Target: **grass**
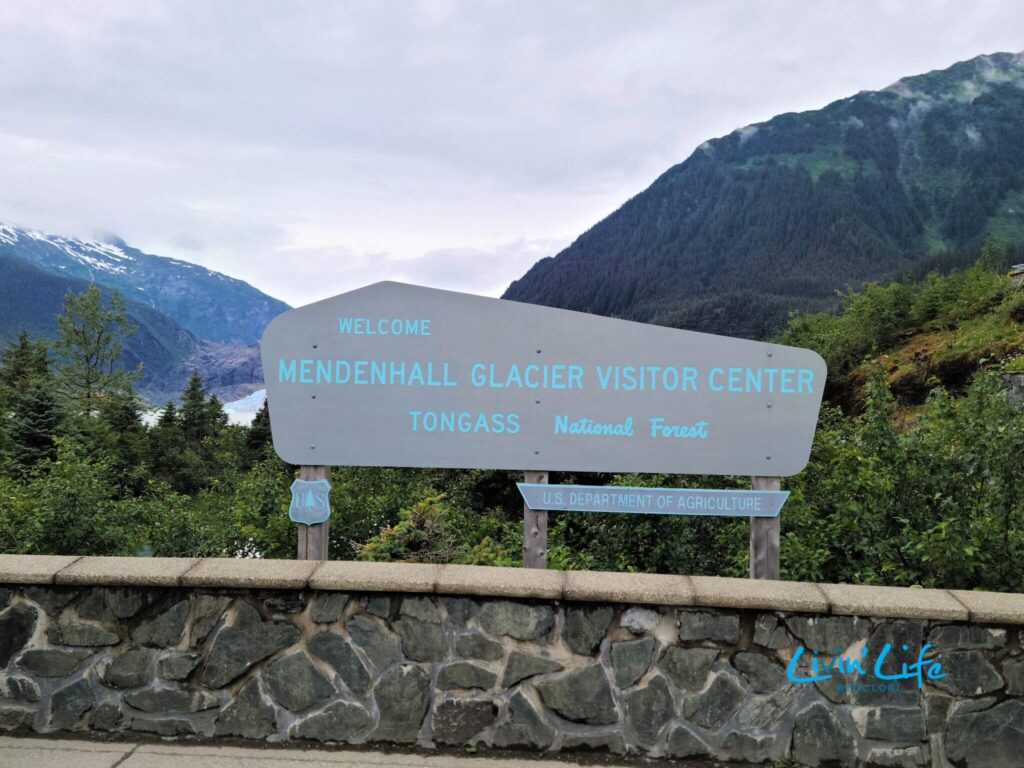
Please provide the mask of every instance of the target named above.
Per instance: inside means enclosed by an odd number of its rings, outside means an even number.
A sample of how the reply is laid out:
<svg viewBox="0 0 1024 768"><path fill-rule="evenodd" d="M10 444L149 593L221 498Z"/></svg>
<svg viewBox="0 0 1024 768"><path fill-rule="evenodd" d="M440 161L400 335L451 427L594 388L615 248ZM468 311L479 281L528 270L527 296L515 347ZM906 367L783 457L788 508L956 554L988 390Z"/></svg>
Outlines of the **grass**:
<svg viewBox="0 0 1024 768"><path fill-rule="evenodd" d="M878 169L873 160L860 161L846 156L840 147L832 146L822 146L809 153L789 154L758 155L750 158L738 166L742 170L755 170L765 167L771 157L776 164L794 169L801 168L807 171L815 182L827 171L834 171L844 178L853 179L859 171L865 175L878 175Z"/></svg>

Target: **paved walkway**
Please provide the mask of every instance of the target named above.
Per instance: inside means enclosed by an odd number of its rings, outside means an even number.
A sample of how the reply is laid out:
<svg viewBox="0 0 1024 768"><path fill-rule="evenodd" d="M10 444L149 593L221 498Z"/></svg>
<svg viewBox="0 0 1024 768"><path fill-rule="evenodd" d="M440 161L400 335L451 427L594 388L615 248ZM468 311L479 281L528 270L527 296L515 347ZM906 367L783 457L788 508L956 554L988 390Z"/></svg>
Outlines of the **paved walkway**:
<svg viewBox="0 0 1024 768"><path fill-rule="evenodd" d="M0 737L0 767L5 768L318 768L470 768L567 768L569 761L531 758L473 757L447 754L428 755L351 750L312 750L273 748L262 749L197 745L182 743L142 743ZM600 762L605 768L615 768L613 763Z"/></svg>

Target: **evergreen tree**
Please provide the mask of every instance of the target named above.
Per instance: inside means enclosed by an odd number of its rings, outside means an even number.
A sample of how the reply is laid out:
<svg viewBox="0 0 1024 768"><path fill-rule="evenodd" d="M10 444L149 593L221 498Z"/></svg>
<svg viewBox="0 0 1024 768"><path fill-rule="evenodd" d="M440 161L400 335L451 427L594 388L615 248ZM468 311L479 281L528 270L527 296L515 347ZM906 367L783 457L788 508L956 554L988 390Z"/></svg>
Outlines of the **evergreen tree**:
<svg viewBox="0 0 1024 768"><path fill-rule="evenodd" d="M210 415L206 400L206 392L199 372L194 370L181 396L180 419L181 431L186 447L198 453L201 449L203 441L210 433Z"/></svg>
<svg viewBox="0 0 1024 768"><path fill-rule="evenodd" d="M177 487L176 479L184 449L184 443L178 410L173 401L168 401L154 426L149 432L149 453L154 474L157 478L165 481L173 487Z"/></svg>
<svg viewBox="0 0 1024 768"><path fill-rule="evenodd" d="M90 415L95 412L101 399L110 396L126 396L131 392L133 383L141 372L141 368L131 372L125 371L120 365L123 341L134 333L136 328L129 320L123 303L117 291L113 291L105 307L98 287L92 285L82 294L68 293L65 298L63 315L58 316L58 337L53 346L62 363L57 376L59 390L76 412Z"/></svg>
<svg viewBox="0 0 1024 768"><path fill-rule="evenodd" d="M27 389L31 382L37 379L48 379L50 375L45 342L32 341L26 332L22 331L16 341L9 344L4 351L0 368L0 407L7 407L13 399Z"/></svg>
<svg viewBox="0 0 1024 768"><path fill-rule="evenodd" d="M56 452L55 439L61 420L60 407L48 381L35 380L23 391L14 398L8 430L10 445L9 452L14 464L22 470L28 470L44 459L53 458Z"/></svg>
<svg viewBox="0 0 1024 768"><path fill-rule="evenodd" d="M262 458L272 445L268 400L265 399L262 405L255 415L246 433L245 442L247 457L246 468L250 467Z"/></svg>
<svg viewBox="0 0 1024 768"><path fill-rule="evenodd" d="M99 412L99 423L102 428L104 440L103 448L115 485L123 496L140 494L145 486L149 454L146 431L141 416L141 406L137 397L132 394L127 396L115 396L101 402Z"/></svg>

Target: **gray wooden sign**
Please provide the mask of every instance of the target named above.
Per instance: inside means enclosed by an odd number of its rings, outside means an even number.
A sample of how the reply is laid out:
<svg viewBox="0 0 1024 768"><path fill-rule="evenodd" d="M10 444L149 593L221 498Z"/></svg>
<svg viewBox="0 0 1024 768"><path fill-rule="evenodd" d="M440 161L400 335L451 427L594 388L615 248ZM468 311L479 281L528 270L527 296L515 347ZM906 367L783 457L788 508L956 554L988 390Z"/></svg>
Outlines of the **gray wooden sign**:
<svg viewBox="0 0 1024 768"><path fill-rule="evenodd" d="M674 329L385 281L288 312L272 320L261 341L275 451L287 462L302 465L352 465L760 475L785 476L801 471L808 459L826 377L825 361L809 350Z"/></svg>
<svg viewBox="0 0 1024 768"><path fill-rule="evenodd" d="M533 510L671 515L746 517L777 517L789 495L788 491L732 490L538 484L533 483L516 483L527 507Z"/></svg>

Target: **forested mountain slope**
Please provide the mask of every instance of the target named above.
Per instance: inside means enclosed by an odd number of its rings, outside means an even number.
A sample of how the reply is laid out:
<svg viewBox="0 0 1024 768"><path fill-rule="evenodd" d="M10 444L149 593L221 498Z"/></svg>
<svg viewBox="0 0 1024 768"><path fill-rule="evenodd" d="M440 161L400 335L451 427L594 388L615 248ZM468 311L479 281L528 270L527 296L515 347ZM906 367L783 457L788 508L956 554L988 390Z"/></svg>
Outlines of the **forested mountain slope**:
<svg viewBox="0 0 1024 768"><path fill-rule="evenodd" d="M141 363L143 367L139 390L154 402L162 402L180 392L193 369L199 370L212 389L230 397L245 393L262 382L262 372L256 348L237 345L226 345L199 339L167 315L141 303L129 300L125 302L128 316L138 330L124 342L121 360L126 369L133 370ZM57 332L57 315L61 313L67 293L81 293L88 289L89 281L49 273L23 260L0 252L0 342L13 341L23 330L34 338L54 338ZM109 297L111 288L102 288L103 297Z"/></svg>
<svg viewBox="0 0 1024 768"><path fill-rule="evenodd" d="M555 257L543 259L507 289L505 298L687 328L762 338L783 327L791 310L827 310L837 305L836 290L888 275L923 274L931 265L961 265L989 234L1013 243L1024 243L1024 54L999 53L966 61L943 70L901 80L882 91L860 93L816 111L782 115L707 142Z"/></svg>

